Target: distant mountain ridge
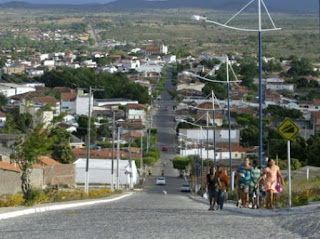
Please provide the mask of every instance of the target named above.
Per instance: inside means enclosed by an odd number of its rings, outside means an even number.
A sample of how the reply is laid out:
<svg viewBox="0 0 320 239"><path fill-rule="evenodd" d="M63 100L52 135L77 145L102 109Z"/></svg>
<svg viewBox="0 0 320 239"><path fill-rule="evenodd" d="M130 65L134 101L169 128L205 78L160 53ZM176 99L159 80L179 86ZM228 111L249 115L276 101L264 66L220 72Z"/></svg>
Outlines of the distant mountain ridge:
<svg viewBox="0 0 320 239"><path fill-rule="evenodd" d="M250 0L117 0L113 2L104 3L100 0L94 0L99 3L93 3L88 0L83 0L79 2L72 0L66 0L63 5L61 1L57 2L46 1L45 4L30 3L26 0L25 2L14 1L10 2L1 3L0 8L28 8L33 9L42 8L73 8L85 10L84 8L87 8L91 10L117 10L140 9L146 8L157 9L182 8L199 8L223 10L231 10L235 11L240 9ZM319 8L319 0L264 0L265 3L270 11L281 12L295 12L299 13L304 12L317 12ZM76 2L81 4L75 4Z"/></svg>

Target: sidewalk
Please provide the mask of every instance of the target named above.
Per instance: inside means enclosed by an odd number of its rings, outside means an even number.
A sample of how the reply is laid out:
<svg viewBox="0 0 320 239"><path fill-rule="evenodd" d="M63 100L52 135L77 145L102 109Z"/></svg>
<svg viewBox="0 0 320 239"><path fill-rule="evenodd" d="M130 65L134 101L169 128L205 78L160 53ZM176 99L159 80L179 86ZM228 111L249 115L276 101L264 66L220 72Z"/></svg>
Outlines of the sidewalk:
<svg viewBox="0 0 320 239"><path fill-rule="evenodd" d="M127 197L132 195L134 193L130 192L128 193L124 193L121 195L115 195L102 199L95 199L81 200L65 202L54 203L50 203L41 205L33 206L35 207L23 207L25 206L18 207L14 207L0 208L0 220L5 219L21 216L35 213L39 213L43 212L59 210L72 208L86 206L103 203L106 203L119 200Z"/></svg>
<svg viewBox="0 0 320 239"><path fill-rule="evenodd" d="M265 217L266 216L283 216L288 215L312 213L318 211L320 211L320 202L313 202L308 204L310 205L295 207L288 208L272 209L274 210L260 209L240 208L236 207L236 205L234 201L228 201L224 204L224 208L223 210L229 211L237 213L240 213L248 215ZM205 204L209 206L208 200L206 200L199 196L194 194L193 193L190 197L190 198L201 203Z"/></svg>

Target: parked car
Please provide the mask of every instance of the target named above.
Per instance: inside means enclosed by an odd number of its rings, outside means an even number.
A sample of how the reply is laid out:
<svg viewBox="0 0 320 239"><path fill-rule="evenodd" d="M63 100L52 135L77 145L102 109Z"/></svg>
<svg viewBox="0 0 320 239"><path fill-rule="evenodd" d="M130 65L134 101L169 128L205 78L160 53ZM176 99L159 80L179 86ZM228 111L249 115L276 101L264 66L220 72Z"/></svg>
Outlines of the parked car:
<svg viewBox="0 0 320 239"><path fill-rule="evenodd" d="M188 184L183 184L180 189L181 192L190 192L191 190L190 185Z"/></svg>
<svg viewBox="0 0 320 239"><path fill-rule="evenodd" d="M165 145L162 149L162 151L168 151L168 149Z"/></svg>
<svg viewBox="0 0 320 239"><path fill-rule="evenodd" d="M156 184L159 185L165 185L166 184L165 177L158 177L156 181Z"/></svg>

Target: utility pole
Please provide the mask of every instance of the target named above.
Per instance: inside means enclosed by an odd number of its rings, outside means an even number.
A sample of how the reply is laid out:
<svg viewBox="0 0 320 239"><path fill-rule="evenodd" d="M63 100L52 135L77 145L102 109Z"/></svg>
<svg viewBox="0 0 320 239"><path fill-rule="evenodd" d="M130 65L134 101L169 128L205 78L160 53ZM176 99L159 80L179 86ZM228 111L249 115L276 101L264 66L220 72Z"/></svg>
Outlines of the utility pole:
<svg viewBox="0 0 320 239"><path fill-rule="evenodd" d="M207 112L206 119L206 124L207 128L206 132L207 140L206 145L207 143L206 149L207 147L207 163L206 161L207 167L207 173L208 175L210 171L209 168L209 115L207 110L206 114Z"/></svg>
<svg viewBox="0 0 320 239"><path fill-rule="evenodd" d="M129 152L129 163L131 171L130 172L130 177L129 188L132 189L133 189L133 174L132 163L131 148L131 138L129 138L129 148L128 146Z"/></svg>
<svg viewBox="0 0 320 239"><path fill-rule="evenodd" d="M140 173L142 176L143 172L142 174L143 170L143 135L141 135L141 146L140 155L141 153L140 162Z"/></svg>
<svg viewBox="0 0 320 239"><path fill-rule="evenodd" d="M114 148L115 138L115 113L116 112L112 111L112 121L113 119L112 124L112 156L111 173L111 191L114 192L114 154L115 146Z"/></svg>
<svg viewBox="0 0 320 239"><path fill-rule="evenodd" d="M90 141L91 127L91 105L92 91L103 91L103 89L92 89L91 85L89 88L88 111L88 117L87 134L87 151L85 176L85 193L88 194L89 188L89 165L90 151L91 139Z"/></svg>
<svg viewBox="0 0 320 239"><path fill-rule="evenodd" d="M87 154L86 161L85 186L85 193L88 194L89 188L89 166L90 150L90 146L91 142L90 142L91 124L91 99L92 89L90 85L89 90L89 98L88 103L89 101L88 110L88 117L87 134Z"/></svg>
<svg viewBox="0 0 320 239"><path fill-rule="evenodd" d="M215 118L215 107L214 103L215 105L214 94L212 90L212 100L213 116L213 143L214 147L213 145L214 151L214 167L217 167L216 152L216 135L215 120L216 116Z"/></svg>
<svg viewBox="0 0 320 239"><path fill-rule="evenodd" d="M116 189L119 190L120 178L119 179L120 174L120 170L119 166L120 162L120 127L118 127L118 131L117 134L118 132L117 141L117 169L116 180L117 178L116 183Z"/></svg>

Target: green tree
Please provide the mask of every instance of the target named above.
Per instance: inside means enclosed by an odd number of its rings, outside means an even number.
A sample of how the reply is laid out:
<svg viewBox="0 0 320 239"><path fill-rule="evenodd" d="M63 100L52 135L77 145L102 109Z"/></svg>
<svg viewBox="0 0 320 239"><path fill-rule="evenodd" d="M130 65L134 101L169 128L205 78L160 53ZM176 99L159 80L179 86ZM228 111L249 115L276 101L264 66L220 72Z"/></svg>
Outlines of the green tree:
<svg viewBox="0 0 320 239"><path fill-rule="evenodd" d="M101 125L97 130L97 135L101 137L111 137L111 131L107 125Z"/></svg>
<svg viewBox="0 0 320 239"><path fill-rule="evenodd" d="M53 139L53 144L51 149L52 151L52 158L56 160L61 163L67 164L72 162L74 156L73 153L72 149L69 143L71 141L72 135L64 129L57 127L52 129L49 136Z"/></svg>
<svg viewBox="0 0 320 239"><path fill-rule="evenodd" d="M310 137L307 141L308 146L307 147L306 153L307 157L307 161L308 165L319 166L320 166L320 135L318 134L319 135L314 135Z"/></svg>
<svg viewBox="0 0 320 239"><path fill-rule="evenodd" d="M5 125L2 130L2 133L11 134L18 134L21 132L17 129L17 125L16 123L13 119L12 115L10 114L6 114L6 121Z"/></svg>
<svg viewBox="0 0 320 239"><path fill-rule="evenodd" d="M77 132L74 134L78 137L84 139L87 135L88 120L88 116L84 115L80 115L77 121L79 125ZM91 118L91 122L90 129L91 127L90 134L90 141L93 142L96 140L97 134L97 129L94 123L96 122L96 120L95 118Z"/></svg>
<svg viewBox="0 0 320 239"><path fill-rule="evenodd" d="M153 166L157 160L155 158L147 156L148 157L143 157L143 161L144 165L151 166Z"/></svg>
<svg viewBox="0 0 320 239"><path fill-rule="evenodd" d="M183 170L187 169L187 168L191 161L189 157L176 157L172 160L173 166L174 168L179 170Z"/></svg>
<svg viewBox="0 0 320 239"><path fill-rule="evenodd" d="M32 126L33 118L32 120L32 115L28 113L23 113L25 114L20 114L18 118L17 117L17 122L16 126L18 130L20 130L23 134L24 132L24 134L28 132Z"/></svg>
<svg viewBox="0 0 320 239"><path fill-rule="evenodd" d="M2 93L0 93L0 109L2 109L2 107L7 105L8 101L7 97Z"/></svg>
<svg viewBox="0 0 320 239"><path fill-rule="evenodd" d="M49 132L47 129L43 130L43 125L39 125L35 127L35 129L31 131L19 142L17 142L17 146L15 149L15 153L11 156L15 159L21 161L22 176L21 174L22 184L22 191L24 195L24 200L28 200L32 189L30 179L31 174L33 165L37 162L37 157L40 155L44 155L48 154L48 150L52 147L53 139L49 137Z"/></svg>

